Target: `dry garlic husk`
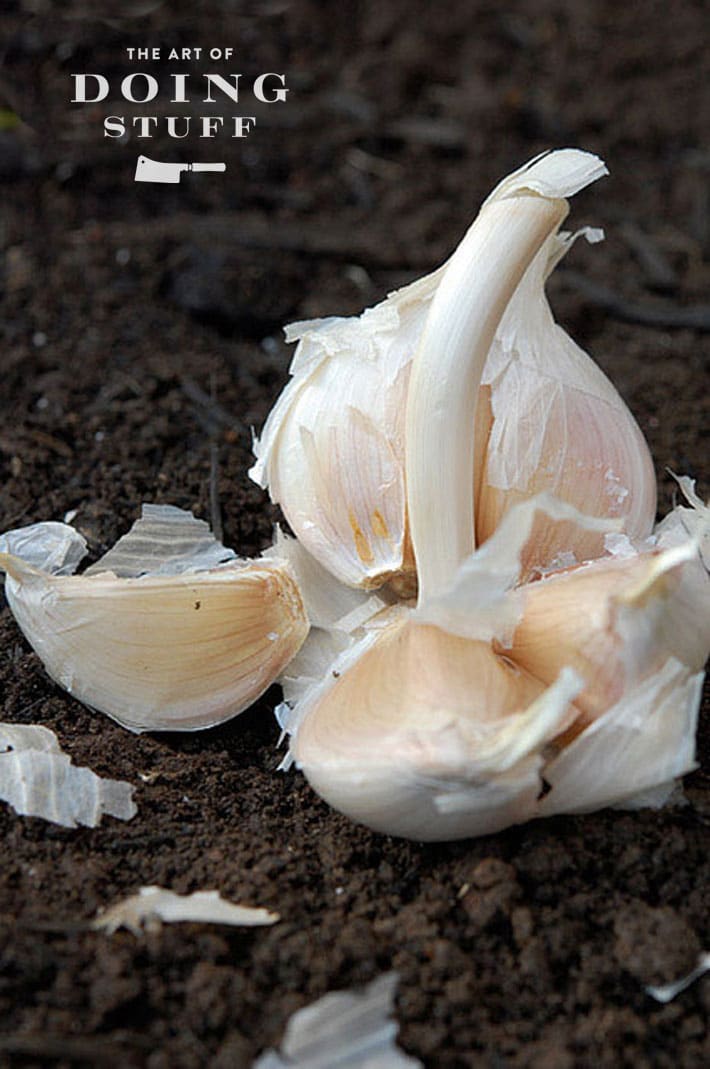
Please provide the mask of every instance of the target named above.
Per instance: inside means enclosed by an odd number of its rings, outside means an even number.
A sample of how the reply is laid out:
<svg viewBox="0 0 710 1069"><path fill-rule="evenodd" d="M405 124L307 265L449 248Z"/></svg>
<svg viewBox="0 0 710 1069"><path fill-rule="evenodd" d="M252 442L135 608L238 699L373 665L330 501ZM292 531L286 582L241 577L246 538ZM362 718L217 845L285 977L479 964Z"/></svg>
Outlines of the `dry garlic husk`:
<svg viewBox="0 0 710 1069"><path fill-rule="evenodd" d="M442 492L473 495L470 513L476 505L475 543L488 538L512 504L546 490L593 515L619 517L631 538L649 534L655 513L655 480L649 454L641 433L617 392L590 358L555 324L543 290L546 277L577 236L556 232L567 210L562 199L607 173L601 161L587 153L564 149L534 161L501 183L487 200L477 224L487 216L491 233L515 216L515 200L524 184L530 195L540 197L557 180L559 213L531 263L516 282L516 292L489 342L475 385L461 391L457 367L448 360L450 341L468 316L484 319L492 312L482 283L499 270L495 240L470 264L470 292L479 295L452 303L446 296L469 239L467 235L450 261L433 274L398 291L357 318L331 318L293 325L286 337L299 343L291 368L292 377L254 446L258 460L250 474L277 500L302 544L345 584L374 589L389 580L404 594L416 592L416 576L408 501L411 481L419 471L423 482L443 479ZM537 532L524 573L554 567L560 559L579 561L603 552L599 534L557 524ZM437 426L419 423L409 390L414 355L424 342L425 325L439 365L428 384L439 398ZM476 457L475 487L463 490L459 459L475 447ZM406 460L407 449L419 450L415 461ZM433 303L439 305L437 323L430 316ZM584 231L591 241L599 238L599 231ZM445 509L439 526L450 522ZM469 358L457 350L457 361Z"/></svg>
<svg viewBox="0 0 710 1069"><path fill-rule="evenodd" d="M67 827L85 826L97 827L106 813L120 820L131 820L138 811L133 797L134 788L129 782L104 779L88 768L74 765L69 755L63 752L55 733L45 726L8 723L0 723L0 800L9 803L18 814L40 818Z"/></svg>
<svg viewBox="0 0 710 1069"><path fill-rule="evenodd" d="M441 277L414 359L408 394L406 434L407 509L418 574L418 605L383 608L346 637L319 683L307 675L309 654L300 654L288 671L303 662L307 673L293 688L294 709L280 718L292 736L291 754L314 787L335 807L378 830L419 839L446 839L486 833L549 812L575 811L639 799L657 803L666 797L674 778L691 768L702 665L710 643L705 624L690 636L688 621L710 619L707 575L700 558L701 531L673 522L665 538L636 548L623 529L630 513L609 507L606 517L586 517L567 501L543 493L521 502L514 495L489 539L474 552L475 505L473 409L490 349L525 274L549 245L567 209L564 197L579 188L596 168L584 154L566 152L549 155L505 181L488 201ZM580 546L606 537L621 556L537 583L525 583L541 532L556 530L555 553L565 561L577 561ZM635 495L606 495L621 506ZM310 661L317 661L327 648L321 641ZM637 524L647 536L649 519ZM566 603L556 616L555 599ZM643 480L645 463L635 472Z"/></svg>
<svg viewBox="0 0 710 1069"><path fill-rule="evenodd" d="M240 561L211 535L207 524L171 506L144 506L142 517L115 547L82 575L71 575L86 549L83 538L64 524L39 524L6 534L0 541L0 566L6 573L5 593L19 626L40 657L49 675L72 695L134 731L207 728L243 711L269 686L295 654L307 634L308 624L297 584L285 560Z"/></svg>

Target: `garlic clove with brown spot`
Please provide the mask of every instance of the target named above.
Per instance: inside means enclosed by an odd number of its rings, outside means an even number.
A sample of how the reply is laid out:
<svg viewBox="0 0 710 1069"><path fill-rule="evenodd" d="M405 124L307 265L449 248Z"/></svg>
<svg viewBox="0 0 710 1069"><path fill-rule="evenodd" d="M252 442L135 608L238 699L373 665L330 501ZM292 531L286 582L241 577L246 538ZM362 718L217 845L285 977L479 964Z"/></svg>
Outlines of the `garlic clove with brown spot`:
<svg viewBox="0 0 710 1069"><path fill-rule="evenodd" d="M21 630L40 657L50 677L80 701L108 715L133 731L162 730L195 730L218 724L244 710L272 683L301 646L309 627L298 587L287 561L239 561L210 535L207 526L181 510L149 506L130 533L84 575L51 574L18 555L41 557L41 545L48 535L42 524L2 536L0 568L6 572L5 593ZM104 570L107 563L124 575ZM76 544L72 534L66 534L69 545Z"/></svg>
<svg viewBox="0 0 710 1069"><path fill-rule="evenodd" d="M344 584L373 590L394 578L406 593L416 591L414 563L407 532L403 469L405 409L410 366L440 271L389 295L383 302L354 318L335 317L294 324L286 330L287 340L299 342L291 367L292 378L275 405L254 448L257 461L249 473L282 508L289 524L303 546Z"/></svg>

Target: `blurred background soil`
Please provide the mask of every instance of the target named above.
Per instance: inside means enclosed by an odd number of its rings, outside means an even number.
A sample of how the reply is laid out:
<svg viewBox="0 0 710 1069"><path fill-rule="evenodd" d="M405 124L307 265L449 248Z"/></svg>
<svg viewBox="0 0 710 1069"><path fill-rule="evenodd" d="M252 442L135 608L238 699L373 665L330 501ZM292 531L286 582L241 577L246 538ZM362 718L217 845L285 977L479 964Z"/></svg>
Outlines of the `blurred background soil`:
<svg viewBox="0 0 710 1069"><path fill-rule="evenodd" d="M661 514L674 503L669 469L694 476L708 496L708 332L710 328L710 58L707 6L700 2L470 2L265 0L261 3L128 1L118 5L5 0L0 18L0 288L0 530L75 512L95 558L126 530L145 501L172 502L209 519L211 458L218 459L218 496L227 544L250 556L269 543L276 512L247 478L251 439L286 380L290 356L280 329L290 319L355 312L439 263L453 248L487 191L501 176L541 150L571 143L602 154L612 175L574 200L573 223L605 226L604 245L577 247L549 285L557 317L611 376L647 435L658 469ZM279 1042L289 1014L328 991L365 982L391 967L401 975L397 1006L402 1047L436 1067L698 1066L707 1063L708 978L663 1007L646 996L644 984L677 978L708 942L708 717L699 733L702 767L685 782L689 804L664 810L553 819L472 842L422 846L372 834L327 809L296 772L277 773L276 689L235 722L201 735L136 737L77 704L49 681L4 606L0 612L1 719L48 724L77 763L137 785L138 817L72 832L0 809L4 847L0 881L0 1065L114 1065L158 1068L247 1067L261 1049ZM102 137L105 114L170 114L167 74L176 70L194 73L193 117L216 109L200 102L199 74L284 72L290 89L287 104L220 106L219 112L257 116L248 139L131 139L128 144ZM148 883L184 892L213 887L235 901L277 909L283 918L274 928L241 931L182 924L142 937L93 934L86 925L98 909ZM186 175L178 187L133 184L138 153L165 160L225 160L226 175ZM233 62L128 64L126 46L234 46ZM133 68L156 73L166 87L154 105L127 105L114 89ZM105 104L71 105L70 72L108 75L113 93Z"/></svg>

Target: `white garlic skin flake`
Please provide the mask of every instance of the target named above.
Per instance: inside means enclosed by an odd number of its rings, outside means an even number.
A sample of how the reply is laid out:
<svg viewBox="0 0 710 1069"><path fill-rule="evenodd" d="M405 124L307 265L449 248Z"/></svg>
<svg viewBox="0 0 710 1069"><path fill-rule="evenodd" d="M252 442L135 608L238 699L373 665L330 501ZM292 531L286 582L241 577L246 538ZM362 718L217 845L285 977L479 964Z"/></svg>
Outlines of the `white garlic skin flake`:
<svg viewBox="0 0 710 1069"><path fill-rule="evenodd" d="M105 814L127 821L135 816L137 808L133 798L134 788L129 782L106 779L95 774L90 768L74 766L69 755L63 752L53 731L45 726L8 723L0 723L0 799L12 806L19 815L39 818L65 827L98 826Z"/></svg>

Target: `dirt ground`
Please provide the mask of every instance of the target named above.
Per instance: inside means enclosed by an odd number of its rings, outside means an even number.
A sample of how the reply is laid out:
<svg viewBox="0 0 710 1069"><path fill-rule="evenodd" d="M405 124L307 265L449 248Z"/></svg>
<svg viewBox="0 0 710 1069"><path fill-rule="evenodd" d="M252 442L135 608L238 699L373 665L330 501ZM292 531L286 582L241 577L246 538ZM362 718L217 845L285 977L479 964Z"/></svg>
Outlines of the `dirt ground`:
<svg viewBox="0 0 710 1069"><path fill-rule="evenodd" d="M708 496L708 331L710 324L710 55L707 11L703 3L522 1L516 4L280 0L112 5L5 0L0 18L1 319L0 530L75 512L94 559L130 526L143 500L175 503L209 519L211 458L216 452L225 543L250 556L268 544L276 513L246 476L252 438L285 381L290 354L280 335L284 322L313 315L353 313L442 261L496 179L544 148L572 143L602 154L612 175L574 200L573 220L607 228L603 246L577 248L550 286L560 321L607 371L639 420L656 460L662 514L673 504L671 470L695 476ZM106 818L98 829L65 830L0 808L4 846L0 880L0 1065L239 1069L281 1038L289 1014L328 991L362 983L393 967L401 976L396 1009L403 1048L435 1067L694 1067L708 1063L709 978L663 1007L645 995L644 984L676 978L708 947L710 762L708 699L698 741L703 767L686 779L686 807L549 820L472 842L424 846L372 834L327 809L297 773L277 773L276 688L234 723L200 734L135 737L54 687L3 605L0 615L1 719L51 726L76 762L137 785L138 817L126 824ZM232 63L139 64L164 78L173 69L195 72L194 117L204 111L197 74L285 72L291 92L285 105L230 104L226 112L258 116L248 139L217 138L118 142L101 135L105 114L170 114L167 89L151 107L120 102L113 88L130 70L126 46L234 46ZM143 936L93 934L86 925L98 909L148 883L184 892L217 887L227 898L280 911L275 927L243 931L184 924ZM161 159L226 160L226 175L185 175L179 186L133 184L137 152ZM70 73L94 71L111 77L111 104L71 105Z"/></svg>

